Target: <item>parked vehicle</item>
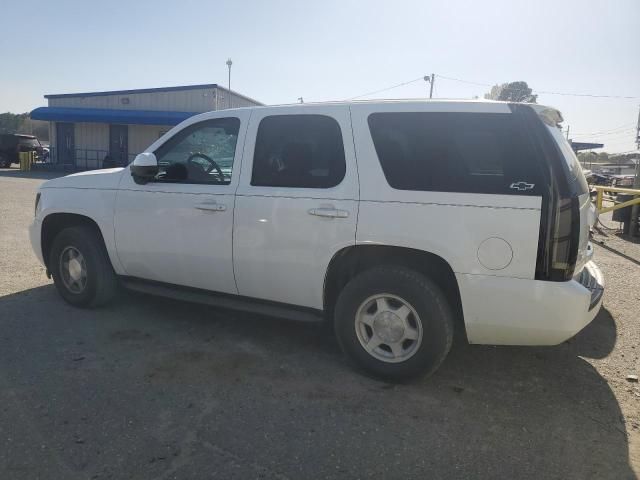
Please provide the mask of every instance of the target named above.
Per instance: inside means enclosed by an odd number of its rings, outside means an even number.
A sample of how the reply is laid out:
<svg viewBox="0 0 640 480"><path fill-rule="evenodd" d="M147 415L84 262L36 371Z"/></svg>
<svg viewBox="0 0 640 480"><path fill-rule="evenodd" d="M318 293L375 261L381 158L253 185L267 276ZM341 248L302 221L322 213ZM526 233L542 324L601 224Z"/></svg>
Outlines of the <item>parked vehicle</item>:
<svg viewBox="0 0 640 480"><path fill-rule="evenodd" d="M596 173L592 173L588 178L588 183L592 185L606 186L610 186L612 182L612 178L611 175L608 175Z"/></svg>
<svg viewBox="0 0 640 480"><path fill-rule="evenodd" d="M612 181L611 186L619 188L632 188L634 183L635 175L612 175Z"/></svg>
<svg viewBox="0 0 640 480"><path fill-rule="evenodd" d="M20 134L0 134L0 167L9 168L12 163L19 163L19 153L33 151L40 155L42 154L43 149L39 141L35 136Z"/></svg>
<svg viewBox="0 0 640 480"><path fill-rule="evenodd" d="M461 101L415 102L389 101L232 109L196 115L169 131L126 167L75 174L43 183L37 195L30 242L65 301L83 307L103 305L113 297L118 284L140 291L298 319L323 319L332 323L338 342L351 360L370 373L392 380L433 372L445 360L456 328L473 344L554 345L570 338L594 318L602 303L603 278L593 262L588 230L595 220L595 212L580 165L557 125L563 120L558 111L538 105Z"/></svg>

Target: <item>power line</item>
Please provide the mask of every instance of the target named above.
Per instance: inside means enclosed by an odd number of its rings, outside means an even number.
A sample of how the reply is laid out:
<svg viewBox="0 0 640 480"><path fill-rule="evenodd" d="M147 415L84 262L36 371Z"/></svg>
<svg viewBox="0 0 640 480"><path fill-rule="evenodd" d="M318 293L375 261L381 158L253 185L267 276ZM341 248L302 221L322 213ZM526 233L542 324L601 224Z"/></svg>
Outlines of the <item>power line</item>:
<svg viewBox="0 0 640 480"><path fill-rule="evenodd" d="M414 83L418 81L424 81L424 76L419 77L419 78L405 82L401 83L388 87L353 97L348 98L347 100L353 100L367 96L372 95L390 90L396 88Z"/></svg>
<svg viewBox="0 0 640 480"><path fill-rule="evenodd" d="M584 136L591 135L606 134L615 132L619 130L627 130L631 127L635 125L636 124L632 122L632 123L625 124L615 128L600 131L584 133L577 133L573 135L578 136Z"/></svg>
<svg viewBox="0 0 640 480"><path fill-rule="evenodd" d="M587 97L596 98L606 98L629 99L640 99L640 96L605 95L582 93L560 92L537 90L532 89L532 92L539 94L545 94L567 96ZM492 84L472 81L451 77L440 75L438 73L437 77L444 79L478 86L492 87L498 84ZM525 91L524 89L516 88L507 88L503 89L505 90L518 92Z"/></svg>
<svg viewBox="0 0 640 480"><path fill-rule="evenodd" d="M581 97L598 98L625 99L640 99L640 96L606 95L584 93L560 92L530 89L532 93L553 95ZM377 90L369 92L346 99L347 100L353 100L368 96L373 95L411 84L426 79L422 75L421 77ZM499 86L498 84L493 84L468 80L436 74L433 75L442 79L478 86L488 87ZM589 136L607 133L626 127L628 125L624 125L615 129L592 133L576 134L573 136ZM505 87L503 90L518 92L522 92L529 91L526 89Z"/></svg>
<svg viewBox="0 0 640 480"><path fill-rule="evenodd" d="M629 129L625 131L613 132L607 134L591 135L572 135L572 138L583 138L587 137L597 139L605 139L620 138L631 137L634 130Z"/></svg>

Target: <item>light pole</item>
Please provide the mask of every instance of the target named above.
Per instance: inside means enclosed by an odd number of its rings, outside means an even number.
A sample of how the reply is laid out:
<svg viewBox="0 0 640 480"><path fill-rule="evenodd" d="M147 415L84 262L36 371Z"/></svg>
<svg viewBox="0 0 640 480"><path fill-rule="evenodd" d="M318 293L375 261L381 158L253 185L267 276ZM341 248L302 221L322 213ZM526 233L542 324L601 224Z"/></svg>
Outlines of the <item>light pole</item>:
<svg viewBox="0 0 640 480"><path fill-rule="evenodd" d="M228 108L231 108L231 73L232 61L229 57L226 63L228 67L228 91L229 89L228 96Z"/></svg>

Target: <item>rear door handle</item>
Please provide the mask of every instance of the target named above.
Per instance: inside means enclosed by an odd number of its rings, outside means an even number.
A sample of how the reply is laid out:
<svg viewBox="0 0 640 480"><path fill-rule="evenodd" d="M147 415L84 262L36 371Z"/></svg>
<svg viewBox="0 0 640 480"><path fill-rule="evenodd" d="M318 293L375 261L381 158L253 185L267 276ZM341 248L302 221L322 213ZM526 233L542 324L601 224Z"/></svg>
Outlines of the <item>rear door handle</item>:
<svg viewBox="0 0 640 480"><path fill-rule="evenodd" d="M195 208L200 210L218 212L225 211L227 207L223 204L219 204L215 202L202 202L204 203L196 204Z"/></svg>
<svg viewBox="0 0 640 480"><path fill-rule="evenodd" d="M349 211L332 208L317 208L311 209L307 212L311 215L332 218L347 218L349 215Z"/></svg>

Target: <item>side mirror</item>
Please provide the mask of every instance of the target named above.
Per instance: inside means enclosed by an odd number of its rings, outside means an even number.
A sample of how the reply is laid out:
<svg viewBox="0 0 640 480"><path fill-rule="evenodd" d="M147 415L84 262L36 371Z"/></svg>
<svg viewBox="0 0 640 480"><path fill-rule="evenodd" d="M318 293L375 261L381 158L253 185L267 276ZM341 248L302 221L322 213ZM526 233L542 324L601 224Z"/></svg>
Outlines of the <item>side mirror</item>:
<svg viewBox="0 0 640 480"><path fill-rule="evenodd" d="M131 174L135 182L139 184L145 184L154 179L159 171L157 159L153 153L142 153L137 155L132 163L130 168Z"/></svg>

